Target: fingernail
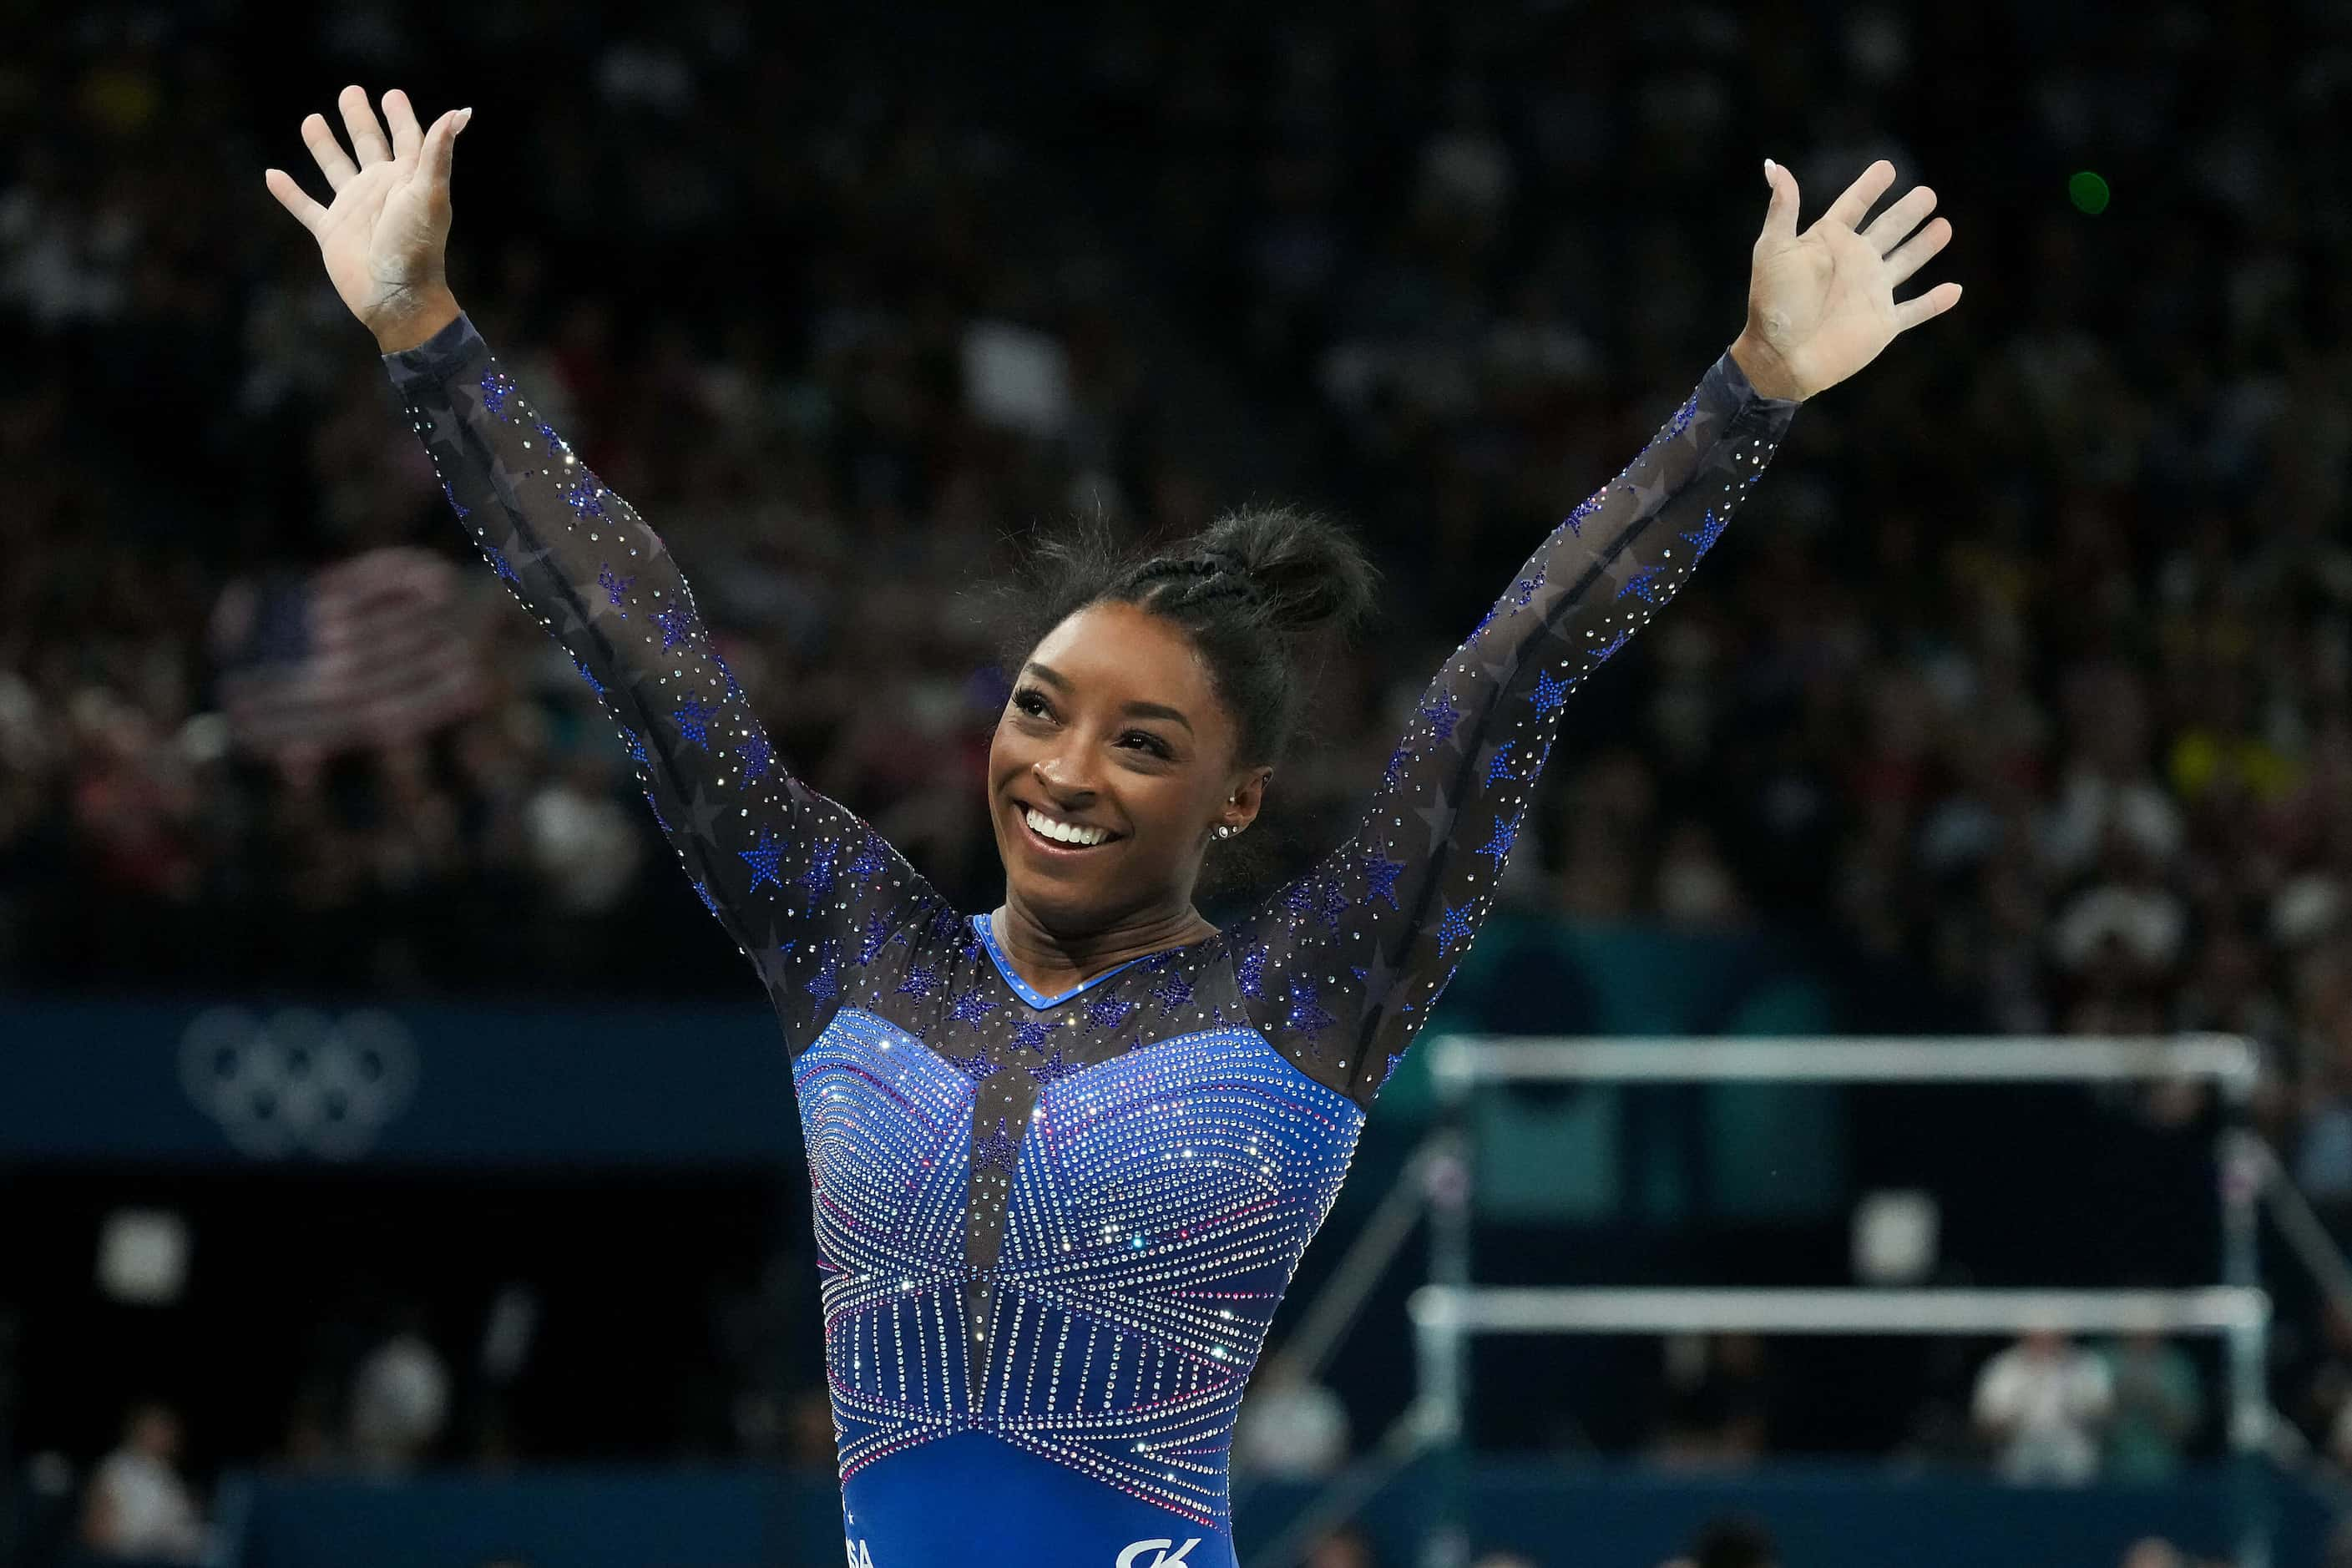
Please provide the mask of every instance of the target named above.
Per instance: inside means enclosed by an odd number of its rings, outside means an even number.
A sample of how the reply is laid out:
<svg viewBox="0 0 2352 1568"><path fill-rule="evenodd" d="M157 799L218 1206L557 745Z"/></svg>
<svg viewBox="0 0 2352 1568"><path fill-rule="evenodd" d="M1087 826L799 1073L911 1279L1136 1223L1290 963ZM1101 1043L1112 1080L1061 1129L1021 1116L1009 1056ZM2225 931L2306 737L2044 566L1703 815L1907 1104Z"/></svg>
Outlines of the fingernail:
<svg viewBox="0 0 2352 1568"><path fill-rule="evenodd" d="M1775 165L1773 161L1768 157L1764 161L1764 169L1769 182Z"/></svg>
<svg viewBox="0 0 2352 1568"><path fill-rule="evenodd" d="M460 127L470 121L473 110L469 106L459 110L459 121Z"/></svg>

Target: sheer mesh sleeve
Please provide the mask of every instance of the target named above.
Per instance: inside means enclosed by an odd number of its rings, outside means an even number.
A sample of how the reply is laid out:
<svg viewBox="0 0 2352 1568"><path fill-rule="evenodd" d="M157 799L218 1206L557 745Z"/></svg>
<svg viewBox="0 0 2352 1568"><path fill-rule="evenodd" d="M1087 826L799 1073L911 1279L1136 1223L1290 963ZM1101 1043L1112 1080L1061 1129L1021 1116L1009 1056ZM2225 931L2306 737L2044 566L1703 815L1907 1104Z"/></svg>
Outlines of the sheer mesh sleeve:
<svg viewBox="0 0 2352 1568"><path fill-rule="evenodd" d="M383 357L390 375L429 452L453 510L509 590L572 653L581 674L621 728L657 822L704 902L758 968L780 1005L789 1000L807 1028L791 1030L798 1049L829 1019L860 937L878 920L892 927L940 916L944 902L866 822L789 773L699 620L691 593L659 537L622 498L603 485L501 367L463 315L423 346Z"/></svg>
<svg viewBox="0 0 2352 1568"><path fill-rule="evenodd" d="M1524 805L1549 756L1567 698L1665 605L1716 542L1793 420L1796 402L1759 397L1727 352L1627 468L1580 505L1549 536L1430 685L1356 829L1339 847L1235 924L1229 932L1242 990L1258 1026L1310 1075L1368 1106L1409 1046L1490 909L1492 889L1518 832Z"/></svg>

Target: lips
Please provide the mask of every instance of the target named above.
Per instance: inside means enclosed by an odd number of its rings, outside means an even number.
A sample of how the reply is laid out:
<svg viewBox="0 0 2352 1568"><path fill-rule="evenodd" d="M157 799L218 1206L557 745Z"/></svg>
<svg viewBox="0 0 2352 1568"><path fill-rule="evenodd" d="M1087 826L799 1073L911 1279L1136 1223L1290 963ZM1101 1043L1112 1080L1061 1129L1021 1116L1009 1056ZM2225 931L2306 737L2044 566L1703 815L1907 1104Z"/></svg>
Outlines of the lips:
<svg viewBox="0 0 2352 1568"><path fill-rule="evenodd" d="M1124 836L1102 828L1109 836L1098 843L1088 845L1068 842L1049 837L1038 831L1029 821L1031 811L1037 811L1039 816L1052 818L1052 814L1045 812L1015 798L1011 803L1020 822L1020 831L1029 843L1039 851L1064 857L1079 857L1115 844ZM1099 825L1071 824L1070 826L1095 826Z"/></svg>

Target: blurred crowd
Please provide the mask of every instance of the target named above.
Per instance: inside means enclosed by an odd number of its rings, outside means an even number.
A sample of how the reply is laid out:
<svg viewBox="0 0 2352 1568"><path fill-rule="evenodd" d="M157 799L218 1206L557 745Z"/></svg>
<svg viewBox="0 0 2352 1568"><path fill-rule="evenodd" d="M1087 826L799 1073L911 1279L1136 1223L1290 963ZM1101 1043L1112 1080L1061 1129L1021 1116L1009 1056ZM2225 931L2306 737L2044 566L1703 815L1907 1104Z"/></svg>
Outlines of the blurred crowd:
<svg viewBox="0 0 2352 1568"><path fill-rule="evenodd" d="M484 333L592 465L665 533L779 747L806 779L856 807L968 909L1002 894L979 781L1003 683L971 583L1002 573L1024 528L1098 510L1138 531L1192 529L1246 494L1321 503L1362 530L1389 574L1381 632L1323 669L1320 729L1269 795L1276 837L1311 855L1377 773L1421 685L1559 516L1633 454L1738 331L1768 154L1797 173L1807 222L1876 156L1937 190L1959 237L1911 287L1960 278L1968 301L1808 407L1714 563L1580 705L1509 869L1508 897L1570 921L1803 926L1908 975L1942 1028L2105 1034L2225 1028L2264 1043L2262 1125L2324 1210L2352 1203L2352 204L2344 161L2310 153L2352 139L2352 16L2335 4L1634 6L1489 4L1095 8L1066 28L915 7L889 23L795 19L737 0L687 0L623 26L532 0L490 10L358 5L310 18L284 72L246 71L242 7L88 8L0 61L0 981L116 991L251 986L396 997L563 987L672 996L749 985L656 837L623 750L566 658L461 544L368 343L259 178L274 163L322 190L296 131L346 79L478 110L457 160L452 282ZM469 712L361 745L253 742L223 710L257 595L364 552L425 546L466 568L454 651L480 675ZM2352 1324L2325 1320L2288 1407L2319 1442L2352 1449Z"/></svg>

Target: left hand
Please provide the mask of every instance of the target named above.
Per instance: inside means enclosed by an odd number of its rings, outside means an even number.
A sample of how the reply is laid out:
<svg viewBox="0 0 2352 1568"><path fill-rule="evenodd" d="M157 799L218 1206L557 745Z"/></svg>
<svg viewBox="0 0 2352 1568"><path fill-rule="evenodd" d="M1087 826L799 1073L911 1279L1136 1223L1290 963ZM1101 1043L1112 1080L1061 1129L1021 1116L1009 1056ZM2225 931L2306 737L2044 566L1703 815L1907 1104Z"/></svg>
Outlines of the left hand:
<svg viewBox="0 0 2352 1568"><path fill-rule="evenodd" d="M1735 360L1762 395L1802 400L1845 379L1874 359L1897 333L1951 309L1961 299L1961 285L1947 281L1905 302L1894 300L1893 290L1948 243L1953 226L1941 216L1918 228L1937 203L1933 190L1917 185L1858 232L1854 226L1896 177L1893 163L1882 159L1869 166L1809 230L1798 234L1799 191L1792 172L1769 163L1765 174L1772 191L1761 232L1753 248L1747 324L1732 349Z"/></svg>

